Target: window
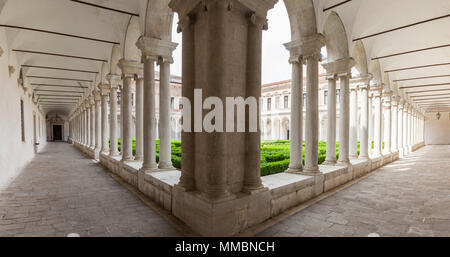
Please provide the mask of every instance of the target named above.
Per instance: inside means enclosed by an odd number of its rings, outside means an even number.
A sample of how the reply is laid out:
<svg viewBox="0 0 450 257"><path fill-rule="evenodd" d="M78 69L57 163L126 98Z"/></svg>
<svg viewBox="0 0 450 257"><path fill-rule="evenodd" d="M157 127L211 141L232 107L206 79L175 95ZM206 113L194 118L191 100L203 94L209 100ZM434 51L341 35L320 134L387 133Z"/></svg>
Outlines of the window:
<svg viewBox="0 0 450 257"><path fill-rule="evenodd" d="M20 100L21 116L21 132L22 142L25 142L25 133L24 116L24 104L23 100Z"/></svg>
<svg viewBox="0 0 450 257"><path fill-rule="evenodd" d="M270 111L271 109L271 98L268 98L267 101L267 110Z"/></svg>
<svg viewBox="0 0 450 257"><path fill-rule="evenodd" d="M306 106L307 93L304 93L303 96L303 106Z"/></svg>
<svg viewBox="0 0 450 257"><path fill-rule="evenodd" d="M135 98L134 99L135 94L133 92L131 95L131 105L134 106L134 102Z"/></svg>
<svg viewBox="0 0 450 257"><path fill-rule="evenodd" d="M324 91L324 103L326 106L327 103L327 99L328 101L327 97L328 99L328 91Z"/></svg>
<svg viewBox="0 0 450 257"><path fill-rule="evenodd" d="M284 96L284 109L288 109L289 107L289 96Z"/></svg>
<svg viewBox="0 0 450 257"><path fill-rule="evenodd" d="M279 109L280 105L280 97L277 96L275 99L275 109Z"/></svg>
<svg viewBox="0 0 450 257"><path fill-rule="evenodd" d="M174 97L171 97L170 100L170 107L172 111L174 108L174 99L175 101Z"/></svg>
<svg viewBox="0 0 450 257"><path fill-rule="evenodd" d="M336 91L336 95L337 99L341 100L340 99L340 89L337 89Z"/></svg>
<svg viewBox="0 0 450 257"><path fill-rule="evenodd" d="M121 92L117 92L117 105L120 105Z"/></svg>

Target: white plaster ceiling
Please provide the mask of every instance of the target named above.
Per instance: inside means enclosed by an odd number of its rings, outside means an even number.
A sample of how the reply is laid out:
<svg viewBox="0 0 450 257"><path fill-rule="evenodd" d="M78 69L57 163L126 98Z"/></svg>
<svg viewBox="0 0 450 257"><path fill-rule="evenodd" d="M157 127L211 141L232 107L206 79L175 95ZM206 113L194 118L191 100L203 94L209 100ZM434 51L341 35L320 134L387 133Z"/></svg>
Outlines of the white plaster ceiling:
<svg viewBox="0 0 450 257"><path fill-rule="evenodd" d="M10 25L51 31L121 43L122 48L129 20L131 16L124 14L94 7L67 0L8 0L0 10L0 24ZM9 50L15 49L54 53L100 59L110 61L113 44L69 37L11 28L5 28ZM96 79L97 74L79 72L32 68L23 68L23 73L26 85L33 89L39 88L30 84L44 84L77 86L81 85L87 87L97 84ZM98 61L76 59L28 53L12 52L16 57L18 65L26 65L56 67L60 68L101 72L102 62ZM141 2L140 0L82 0L85 2L139 14ZM27 76L37 76L91 80L94 82L83 82L49 79L27 78ZM65 91L79 90L74 88L41 87L39 89ZM54 107L46 110L61 109ZM45 94L61 94L55 92ZM71 108L61 108L67 111Z"/></svg>
<svg viewBox="0 0 450 257"><path fill-rule="evenodd" d="M329 14L333 11L337 13L344 24L349 42L349 48L351 53L355 43L353 39L426 20L450 14L450 1L446 0L365 0L354 0L323 13L324 8L342 2L342 0L315 0L317 22L320 32ZM450 17L449 17L395 31L362 40L367 54L369 67L372 63L371 58L442 45L450 44ZM450 63L450 47L447 47L381 59L379 59L382 73L388 70L442 63ZM408 70L389 73L389 81L382 81L394 89L394 80L410 78L444 75L450 75L450 65ZM450 83L450 77L443 78L432 78L398 82L398 87L428 84ZM438 86L403 89L401 95L405 92L429 90L442 90L442 92L424 93L422 94L437 94L450 93L450 85Z"/></svg>

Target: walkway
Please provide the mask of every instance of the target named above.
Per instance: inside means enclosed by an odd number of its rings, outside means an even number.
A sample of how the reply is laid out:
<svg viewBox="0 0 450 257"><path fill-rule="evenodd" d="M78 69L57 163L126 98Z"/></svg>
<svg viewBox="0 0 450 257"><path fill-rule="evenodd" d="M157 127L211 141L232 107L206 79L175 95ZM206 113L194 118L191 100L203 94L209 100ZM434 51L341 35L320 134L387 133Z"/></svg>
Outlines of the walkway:
<svg viewBox="0 0 450 257"><path fill-rule="evenodd" d="M86 158L70 145L66 143L50 143L18 177L6 188L0 188L0 236L66 236L71 233L77 233L82 236L179 236L183 234L179 228L147 205L125 187L114 180L101 166Z"/></svg>
<svg viewBox="0 0 450 257"><path fill-rule="evenodd" d="M367 236L373 232L383 236L450 236L450 146L427 146L403 159L381 168L372 175L349 187L291 216L280 223L276 224L262 232L257 236Z"/></svg>

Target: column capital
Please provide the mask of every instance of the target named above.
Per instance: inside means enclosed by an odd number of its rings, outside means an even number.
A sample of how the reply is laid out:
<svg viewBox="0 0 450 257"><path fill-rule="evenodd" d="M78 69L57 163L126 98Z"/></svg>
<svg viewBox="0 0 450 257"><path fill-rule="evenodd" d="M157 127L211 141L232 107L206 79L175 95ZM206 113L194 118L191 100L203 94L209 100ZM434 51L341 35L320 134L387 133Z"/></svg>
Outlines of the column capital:
<svg viewBox="0 0 450 257"><path fill-rule="evenodd" d="M119 62L118 66L121 68L122 72L122 78L124 78L129 77L134 78L135 74L143 74L143 66L142 64L138 62L133 60L129 60L121 59Z"/></svg>
<svg viewBox="0 0 450 257"><path fill-rule="evenodd" d="M108 84L102 83L98 85L98 86L101 96L108 96L110 92L110 85Z"/></svg>
<svg viewBox="0 0 450 257"><path fill-rule="evenodd" d="M325 44L325 37L321 34L315 34L315 35L298 40L292 41L288 43L284 44L285 48L290 51L290 60L301 60L305 61L309 58L315 58L321 60L322 58L321 53L321 49Z"/></svg>
<svg viewBox="0 0 450 257"><path fill-rule="evenodd" d="M326 77L327 80L337 80L338 78L336 74L327 74Z"/></svg>
<svg viewBox="0 0 450 257"><path fill-rule="evenodd" d="M108 74L106 77L109 82L109 85L110 89L114 88L118 88L118 84L119 85L121 81L121 77L120 75L112 74Z"/></svg>
<svg viewBox="0 0 450 257"><path fill-rule="evenodd" d="M382 91L383 85L381 84L377 84L375 85L371 85L370 87L371 93L372 93L374 97L381 97L382 93Z"/></svg>
<svg viewBox="0 0 450 257"><path fill-rule="evenodd" d="M349 76L351 68L355 65L355 62L353 58L345 58L341 59L321 64L327 72L327 74L334 74L340 77L347 76Z"/></svg>
<svg viewBox="0 0 450 257"><path fill-rule="evenodd" d="M95 96L94 95L90 95L88 98L89 100L89 104L90 106L94 106L95 104Z"/></svg>
<svg viewBox="0 0 450 257"><path fill-rule="evenodd" d="M161 59L165 62L173 63L172 52L177 48L178 44L173 42L163 40L154 38L141 36L137 41L136 46L141 50L143 59L142 62L146 59L151 59L157 61Z"/></svg>
<svg viewBox="0 0 450 257"><path fill-rule="evenodd" d="M237 2L249 9L251 11L255 13L259 16L264 17L267 15L268 10L272 9L275 5L278 0L260 0L256 1L250 0L228 0L226 1L219 1L219 2L227 5L228 9L232 9L235 2ZM202 10L208 10L211 5L218 1L214 0L170 0L169 6L172 10L178 13L179 17L183 17L188 16L191 11L195 9L198 5L202 5Z"/></svg>
<svg viewBox="0 0 450 257"><path fill-rule="evenodd" d="M395 94L393 94L391 99L392 105L393 106L398 107L399 103L399 99L400 99L399 95Z"/></svg>
<svg viewBox="0 0 450 257"><path fill-rule="evenodd" d="M357 77L351 78L350 81L350 85L354 84L359 86L360 89L370 89L370 82L373 78L373 75L369 73L370 74L366 74L360 75Z"/></svg>
<svg viewBox="0 0 450 257"><path fill-rule="evenodd" d="M100 90L96 90L93 92L94 96L94 101L96 102L101 101L101 94Z"/></svg>

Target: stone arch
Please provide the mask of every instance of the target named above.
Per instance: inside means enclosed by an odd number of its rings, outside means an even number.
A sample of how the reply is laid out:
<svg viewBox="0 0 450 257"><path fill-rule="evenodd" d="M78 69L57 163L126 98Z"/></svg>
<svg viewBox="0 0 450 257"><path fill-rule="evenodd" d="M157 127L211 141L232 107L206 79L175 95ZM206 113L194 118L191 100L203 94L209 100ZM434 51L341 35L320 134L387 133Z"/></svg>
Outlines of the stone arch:
<svg viewBox="0 0 450 257"><path fill-rule="evenodd" d="M122 55L125 60L138 61L142 60L141 59L141 51L137 48L136 43L141 36L142 35L138 18L134 16L132 17L131 17L128 23L127 29L124 40Z"/></svg>
<svg viewBox="0 0 450 257"><path fill-rule="evenodd" d="M172 30L173 24L174 14L169 5L170 0L148 0L141 8L142 12L140 16L140 23L142 24L143 32L144 36L163 40L167 41L171 41L172 37Z"/></svg>
<svg viewBox="0 0 450 257"><path fill-rule="evenodd" d="M355 70L361 75L368 74L368 67L366 51L363 43L360 39L359 41L356 41L353 47L352 56L355 61L355 63L354 70Z"/></svg>
<svg viewBox="0 0 450 257"><path fill-rule="evenodd" d="M327 52L327 61L331 62L349 57L348 42L346 31L342 21L336 12L331 12L326 21L324 25L323 33L325 37L325 41Z"/></svg>
<svg viewBox="0 0 450 257"><path fill-rule="evenodd" d="M373 83L376 84L382 84L383 80L380 63L379 64L379 60L374 60L370 62L370 66L369 68L370 72L373 76Z"/></svg>
<svg viewBox="0 0 450 257"><path fill-rule="evenodd" d="M268 139L272 139L272 120L269 118L268 117L265 123L265 127L266 137Z"/></svg>
<svg viewBox="0 0 450 257"><path fill-rule="evenodd" d="M284 140L289 140L290 138L290 121L288 117L283 117L281 123L281 139Z"/></svg>
<svg viewBox="0 0 450 257"><path fill-rule="evenodd" d="M314 6L313 0L284 0L284 1L289 17L291 29L291 40L293 41L298 40L305 37L310 36L317 34L316 16Z"/></svg>
<svg viewBox="0 0 450 257"><path fill-rule="evenodd" d="M110 74L117 75L121 75L121 70L118 65L120 59L122 59L122 56L120 47L118 45L114 45L112 49L110 64Z"/></svg>

